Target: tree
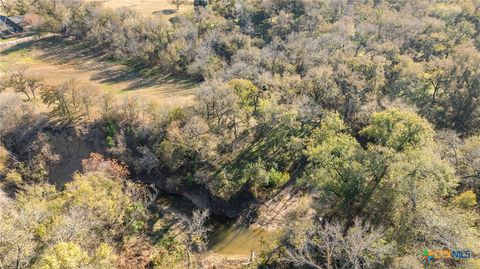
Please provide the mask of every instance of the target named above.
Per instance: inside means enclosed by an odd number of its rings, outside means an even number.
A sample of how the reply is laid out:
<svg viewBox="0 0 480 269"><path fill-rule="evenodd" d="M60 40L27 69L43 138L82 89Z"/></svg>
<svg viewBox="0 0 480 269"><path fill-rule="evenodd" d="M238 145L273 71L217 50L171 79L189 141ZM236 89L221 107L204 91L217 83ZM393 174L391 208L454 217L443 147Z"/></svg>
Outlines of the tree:
<svg viewBox="0 0 480 269"><path fill-rule="evenodd" d="M411 82L406 81L411 87L408 98L416 103L423 115L440 127L453 129L461 133L472 134L476 129L479 110L479 99L480 93L477 86L479 82L478 64L480 57L477 49L468 43L456 46L446 58L436 59L426 64L415 63L415 66L410 68L410 73L414 72L418 72L422 82L423 86L413 87Z"/></svg>
<svg viewBox="0 0 480 269"><path fill-rule="evenodd" d="M220 143L219 138L209 132L209 126L203 118L197 116L191 118L183 125L178 121L172 121L168 126L165 140L161 142L158 148L157 154L167 168L171 171L174 176L171 180L175 185L179 185L191 178L191 175L202 170L202 167L213 167L218 157L216 149ZM205 184L209 181L201 181Z"/></svg>
<svg viewBox="0 0 480 269"><path fill-rule="evenodd" d="M42 101L49 106L53 106L53 110L51 111L51 115L57 117L62 121L70 122L71 123L84 117L90 118L93 106L100 93L98 89L88 84L83 84L73 79L58 86L49 86L44 88L41 93ZM110 110L110 102L105 108L105 104L102 103L104 111L106 109ZM102 113L107 113L108 112L102 111Z"/></svg>
<svg viewBox="0 0 480 269"><path fill-rule="evenodd" d="M56 245L45 252L37 263L32 268L51 269L60 269L58 268L72 269L81 268L87 266L90 258L87 253L78 246L71 243L67 243L61 242Z"/></svg>
<svg viewBox="0 0 480 269"><path fill-rule="evenodd" d="M311 167L306 180L322 190L326 191L326 195L333 195L332 200L332 204L335 208L332 213L335 215L339 214L346 222L346 228L350 228L355 218L362 216L376 194L383 191L377 189L386 186L385 183L389 178L389 165L392 154L389 150L377 147L370 147L365 151L352 136L344 132L345 128L340 125L329 126L328 122L314 133L315 141L307 148L306 152ZM337 127L339 132L335 131Z"/></svg>
<svg viewBox="0 0 480 269"><path fill-rule="evenodd" d="M305 182L319 188L324 197L332 207L325 210L325 214L335 216L346 221L346 226L350 227L356 217L362 217L374 224L381 220L385 220L396 216L395 210L403 211L408 208L417 208L422 204L427 204L439 197L446 197L454 193L458 181L454 174L453 170L446 161L441 160L433 150L431 128L417 117L403 117L400 125L397 120L380 123L375 119L366 129L378 138L365 149L347 132L343 122L334 116L329 115L323 120L321 127L313 132L313 138L306 151L309 163L306 173ZM399 145L404 145L404 151L397 151ZM406 126L418 126L423 128L402 128ZM393 137L398 137L394 140L389 140ZM404 206L397 207L399 203Z"/></svg>
<svg viewBox="0 0 480 269"><path fill-rule="evenodd" d="M238 111L239 98L235 93L233 89L226 84L219 81L212 81L201 86L199 93L199 102L196 108L200 114L209 124L213 130L219 133L224 133L222 132L233 130L235 136L238 132L238 128L241 121L239 118L240 114Z"/></svg>
<svg viewBox="0 0 480 269"><path fill-rule="evenodd" d="M247 110L249 114L256 115L260 101L261 93L260 89L251 82L252 81L241 79L234 79L229 82L229 86L233 88L235 92L239 97L239 105Z"/></svg>
<svg viewBox="0 0 480 269"><path fill-rule="evenodd" d="M4 148L0 146L0 175L3 175L6 171L7 163L9 159L9 155L10 153Z"/></svg>
<svg viewBox="0 0 480 269"><path fill-rule="evenodd" d="M54 106L52 112L51 112L53 116L57 116L60 120L68 122L72 122L77 119L81 116L81 109L79 95L80 90L78 81L73 79L59 86L52 86L45 88L42 92L42 100L46 105L50 106Z"/></svg>
<svg viewBox="0 0 480 269"><path fill-rule="evenodd" d="M179 11L179 6L182 5L186 4L188 2L185 0L169 0L169 2L173 5L175 5L177 11L178 9Z"/></svg>
<svg viewBox="0 0 480 269"><path fill-rule="evenodd" d="M35 259L40 255L39 250L42 245L36 240L39 231L35 228L41 228L42 221L49 220L54 211L55 205L47 203L47 199L55 198L55 188L44 184L28 187L18 195L15 200L6 200L0 210L0 216L2 220L0 224L0 264L6 268L28 268Z"/></svg>
<svg viewBox="0 0 480 269"><path fill-rule="evenodd" d="M324 224L310 221L306 222L302 222L297 219L291 222L282 237L281 244L285 253L283 259L296 267L305 266L318 269L325 268L329 269L338 268L372 268L376 266L386 266L389 257L393 255L388 245L382 244L383 231L372 227L368 224L362 224L361 220L357 219L352 227L345 231L345 227L337 222L327 222Z"/></svg>
<svg viewBox="0 0 480 269"><path fill-rule="evenodd" d="M372 114L372 124L363 129L360 133L375 141L375 143L391 148L397 151L402 151L408 149L412 149L425 146L433 142L434 131L430 124L424 119L410 112L401 111L397 109L390 109L385 111Z"/></svg>
<svg viewBox="0 0 480 269"><path fill-rule="evenodd" d="M202 252L206 249L207 243L207 236L211 229L210 227L206 226L206 222L210 214L208 210L194 210L191 218L183 216L183 221L186 226L186 233L183 242L185 246L187 251L188 261L188 268L190 268L191 262L191 258L192 252Z"/></svg>
<svg viewBox="0 0 480 269"><path fill-rule="evenodd" d="M327 66L320 66L308 70L305 76L302 81L300 88L300 92L312 98L315 102L319 103L322 107L332 109L339 109L342 105L345 97L341 94L339 89L334 79L333 75L333 71L331 67Z"/></svg>
<svg viewBox="0 0 480 269"><path fill-rule="evenodd" d="M144 171L148 173L150 173L152 169L158 166L159 164L159 160L151 150L147 147L137 147L137 151L141 154L142 157L138 159L138 162L136 162L136 167L137 171Z"/></svg>
<svg viewBox="0 0 480 269"><path fill-rule="evenodd" d="M41 90L44 86L43 78L35 75L27 74L27 70L18 70L16 71L11 71L5 75L2 79L0 83L0 92L10 88L17 92L25 94L28 100L35 99L36 97L36 93Z"/></svg>
<svg viewBox="0 0 480 269"><path fill-rule="evenodd" d="M129 174L128 168L124 165L113 159L105 159L101 154L95 153L91 153L88 159L82 160L82 168L84 173L98 173L110 178L114 179L118 179L125 180L128 178Z"/></svg>
<svg viewBox="0 0 480 269"><path fill-rule="evenodd" d="M72 269L83 268L91 266L104 269L115 267L116 256L112 254L112 248L106 244L101 244L95 251L93 255L89 255L86 251L82 250L78 245L71 243L60 242L45 251L38 261L33 266L33 268L46 269L60 269L58 268Z"/></svg>
<svg viewBox="0 0 480 269"><path fill-rule="evenodd" d="M453 203L454 204L457 206L465 208L472 208L477 205L477 201L476 194L471 190L467 191L466 191L460 194L456 197L454 198Z"/></svg>
<svg viewBox="0 0 480 269"><path fill-rule="evenodd" d="M144 212L144 205L135 199L135 185L128 183L125 189L122 181L108 178L100 174L88 174L86 175L77 175L73 182L67 184L65 188L64 195L68 200L72 210L79 210L84 213L84 218L91 221L95 226L91 227L92 229L98 225L99 231L107 236L112 236L125 234L134 227L130 226L137 220L142 220ZM87 239L94 240L94 236L100 236L93 233L91 238L87 237L83 239ZM108 231L101 227L110 227Z"/></svg>
<svg viewBox="0 0 480 269"><path fill-rule="evenodd" d="M115 98L113 94L111 93L104 93L100 95L100 106L101 114L102 118L107 120L113 118L116 111L114 110L116 109L115 104Z"/></svg>
<svg viewBox="0 0 480 269"><path fill-rule="evenodd" d="M7 15L12 16L19 14L23 15L28 13L31 9L32 8L32 4L30 0L20 0L16 1L10 0L2 0L0 3L2 7L4 12L6 12Z"/></svg>
<svg viewBox="0 0 480 269"><path fill-rule="evenodd" d="M123 114L125 121L131 124L135 123L138 119L139 111L138 105L139 106L138 98L136 97L128 96L122 99L124 100L120 106L120 108Z"/></svg>
<svg viewBox="0 0 480 269"><path fill-rule="evenodd" d="M33 106L29 103L23 101L21 97L17 93L5 92L0 92L0 138L5 138L5 136L11 132L19 132L23 129L21 127L27 126L35 119L35 115L33 110Z"/></svg>
<svg viewBox="0 0 480 269"><path fill-rule="evenodd" d="M0 216L3 220L0 224L0 265L5 268L81 268L85 267L102 268L112 268L116 262L116 256L113 248L108 244L122 242L123 237L133 233L144 223L145 205L150 202L150 198L142 187L132 182L125 181L123 169L117 162L93 156L91 160L85 162L86 174L76 174L73 181L66 184L64 190L58 192L53 186L46 184L27 185L19 191L14 200L4 199L0 191Z"/></svg>
<svg viewBox="0 0 480 269"><path fill-rule="evenodd" d="M440 151L443 155L443 158L451 163L456 169L456 173L459 177L462 183L462 189L473 189L478 194L480 190L480 171L479 167L480 161L480 156L479 152L480 148L480 136L476 135L462 139L461 140L455 132L444 132L437 138L438 144L442 146Z"/></svg>
<svg viewBox="0 0 480 269"><path fill-rule="evenodd" d="M88 118L89 120L91 117L91 111L92 107L96 102L99 96L100 96L100 92L96 87L89 85L84 85L79 91L79 97L81 104L82 102L84 112Z"/></svg>

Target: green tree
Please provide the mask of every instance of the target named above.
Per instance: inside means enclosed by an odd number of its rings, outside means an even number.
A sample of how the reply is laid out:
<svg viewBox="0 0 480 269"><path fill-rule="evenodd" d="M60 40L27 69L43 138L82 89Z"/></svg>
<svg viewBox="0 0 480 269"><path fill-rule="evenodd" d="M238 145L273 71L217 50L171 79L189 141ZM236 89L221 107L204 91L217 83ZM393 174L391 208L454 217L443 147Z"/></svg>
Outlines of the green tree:
<svg viewBox="0 0 480 269"><path fill-rule="evenodd" d="M477 200L476 195L471 189L460 194L454 198L452 202L453 202L454 205L465 208L472 208L477 205Z"/></svg>
<svg viewBox="0 0 480 269"><path fill-rule="evenodd" d="M35 264L32 268L45 269L59 269L63 268L68 269L75 269L84 267L88 265L90 258L87 253L78 246L72 243L67 243L61 242L50 248L49 248Z"/></svg>
<svg viewBox="0 0 480 269"><path fill-rule="evenodd" d="M256 115L261 95L261 92L251 81L243 79L234 79L229 82L229 86L233 88L235 92L240 98L240 105L246 109L251 114Z"/></svg>
<svg viewBox="0 0 480 269"><path fill-rule="evenodd" d="M401 151L409 149L413 149L425 146L433 142L434 131L430 124L424 119L411 112L401 111L397 109L390 109L385 111L372 114L372 123L361 131L360 134L366 136L371 139L377 144L391 148L397 151Z"/></svg>
<svg viewBox="0 0 480 269"><path fill-rule="evenodd" d="M116 261L114 249L107 244L113 242L121 244L122 238L139 230L138 223L143 223L145 216L145 205L150 199L142 187L132 182L125 181L125 168L112 160L105 160L94 156L84 163L85 174L76 174L72 182L67 183L63 191L58 191L52 186L47 184L27 185L16 196L14 200L6 199L0 195L0 216L3 220L0 224L0 264L6 268L75 268L80 268L90 266L94 268L113 268Z"/></svg>

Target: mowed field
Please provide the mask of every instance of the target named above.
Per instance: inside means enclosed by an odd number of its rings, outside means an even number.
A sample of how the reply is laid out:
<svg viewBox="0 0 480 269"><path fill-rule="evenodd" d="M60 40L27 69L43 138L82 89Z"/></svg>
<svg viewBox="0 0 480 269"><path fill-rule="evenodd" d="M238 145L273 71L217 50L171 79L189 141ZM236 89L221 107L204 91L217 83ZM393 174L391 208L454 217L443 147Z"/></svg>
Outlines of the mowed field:
<svg viewBox="0 0 480 269"><path fill-rule="evenodd" d="M28 73L43 77L46 83L50 85L59 85L69 80L74 79L81 83L89 84L105 91L109 91L120 97L127 96L134 96L144 101L152 101L167 109L179 106L187 106L194 103L196 85L190 81L166 74L146 74L153 70L136 70L127 66L102 59L102 55L96 55L81 44L69 41L59 37L54 37L39 41L23 43L11 48L0 51L0 72L4 72L10 69L26 69Z"/></svg>
<svg viewBox="0 0 480 269"><path fill-rule="evenodd" d="M146 16L159 18L168 19L178 14L185 14L193 11L193 0L187 0L185 5L181 5L177 11L175 5L170 4L169 0L105 0L101 1L95 0L87 0L90 1L97 1L103 4L104 6L116 9L119 8L129 8L137 11L142 14Z"/></svg>

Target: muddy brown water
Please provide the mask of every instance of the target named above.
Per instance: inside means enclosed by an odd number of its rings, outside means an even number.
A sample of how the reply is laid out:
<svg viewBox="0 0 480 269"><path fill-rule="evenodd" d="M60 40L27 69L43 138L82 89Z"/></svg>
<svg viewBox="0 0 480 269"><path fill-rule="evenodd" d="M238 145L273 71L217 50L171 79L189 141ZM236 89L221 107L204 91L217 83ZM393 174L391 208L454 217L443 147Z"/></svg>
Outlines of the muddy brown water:
<svg viewBox="0 0 480 269"><path fill-rule="evenodd" d="M213 252L224 255L241 255L250 256L253 251L259 251L262 247L262 240L270 234L263 229L257 228L245 227L237 224L225 223L217 226L210 236L210 248Z"/></svg>
<svg viewBox="0 0 480 269"><path fill-rule="evenodd" d="M262 242L263 238L267 238L271 233L260 228L253 228L238 224L238 221L234 219L230 219L219 216L212 215L209 220L212 230L209 236L209 250L222 255L243 256L250 256L253 251L259 251L262 247ZM195 205L185 198L181 196L160 193L156 203L162 207L166 207L179 213L191 216L193 210L198 208Z"/></svg>

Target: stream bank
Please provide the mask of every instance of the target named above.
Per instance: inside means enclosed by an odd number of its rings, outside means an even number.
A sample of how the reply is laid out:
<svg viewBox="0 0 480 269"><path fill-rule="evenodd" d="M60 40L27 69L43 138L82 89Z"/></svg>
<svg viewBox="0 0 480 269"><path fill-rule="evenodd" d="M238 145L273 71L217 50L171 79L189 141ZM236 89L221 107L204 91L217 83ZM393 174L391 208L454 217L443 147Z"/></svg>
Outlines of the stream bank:
<svg viewBox="0 0 480 269"><path fill-rule="evenodd" d="M229 218L219 215L211 214L208 224L212 229L209 238L208 250L216 254L223 256L247 257L248 259L251 255L252 251L257 251L261 249L262 245L262 239L275 234L273 231L268 231L262 228L249 226L242 224L239 218ZM201 208L184 196L169 194L165 192L160 192L155 202L157 207L161 210L168 211L186 216L191 216L193 210Z"/></svg>
<svg viewBox="0 0 480 269"><path fill-rule="evenodd" d="M77 171L81 172L82 166L82 160L88 158L91 153L99 153L125 162L131 169L131 177L139 179L146 184L154 184L162 190L157 198L156 203L158 208L185 215L190 216L193 210L198 208L209 209L211 213L210 224L213 228L209 238L208 250L214 253L228 258L233 257L250 257L252 251L258 251L262 246L262 238L271 238L281 231L287 214L302 204L302 196L289 186L272 194L270 199L261 203L248 203L248 199L238 199L236 203L225 201L212 195L208 191L194 188L177 190L170 190L166 187L164 175L159 171L148 173L135 173L133 160L139 159L133 153L137 145L129 145L133 152L119 156L111 153L105 142L102 123L86 124L76 128L69 128L53 125L45 119L37 121L24 129L18 130L6 138L6 144L17 159L28 164L41 164L49 182L61 190L65 183L69 182Z"/></svg>
<svg viewBox="0 0 480 269"><path fill-rule="evenodd" d="M245 223L245 216L241 215L234 218L229 218L224 215L211 214L208 224L212 229L209 238L208 250L221 256L228 257L250 257L253 251L257 252L262 249L262 242L265 238L271 241L279 236L287 221L290 213L300 209L306 209L310 208L311 198L308 194L295 190L291 185L276 194L274 197L259 205L255 208L256 220L249 223ZM162 210L172 212L186 216L191 216L194 209L209 208L199 204L194 203L199 199L192 199L191 195L177 195L164 192L160 192L156 200L156 206ZM313 216L313 210L307 210L306 216Z"/></svg>

